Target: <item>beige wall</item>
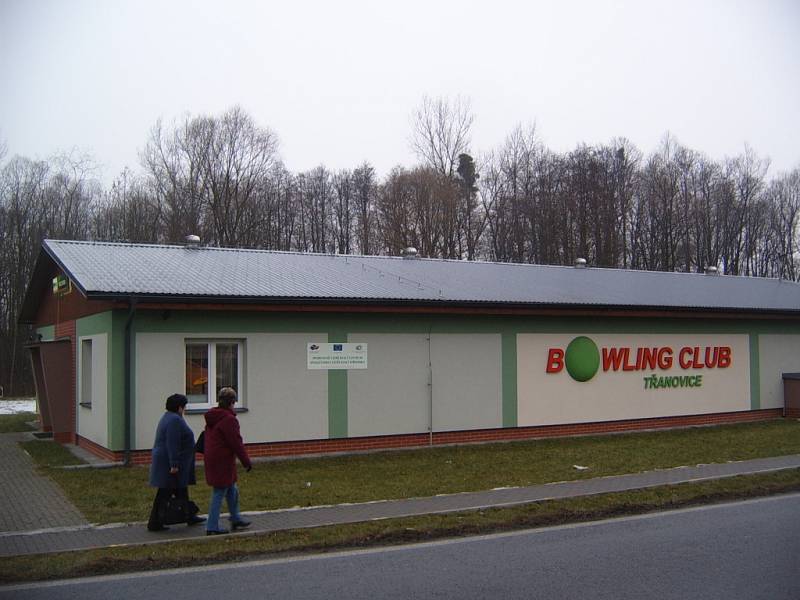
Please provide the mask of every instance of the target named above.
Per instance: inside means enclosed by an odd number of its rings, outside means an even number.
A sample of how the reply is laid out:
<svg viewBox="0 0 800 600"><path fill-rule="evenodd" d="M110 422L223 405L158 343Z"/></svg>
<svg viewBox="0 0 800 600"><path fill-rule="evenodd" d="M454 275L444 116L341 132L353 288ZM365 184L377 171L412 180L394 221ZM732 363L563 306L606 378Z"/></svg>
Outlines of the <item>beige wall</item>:
<svg viewBox="0 0 800 600"><path fill-rule="evenodd" d="M165 399L173 393L184 393L184 335L171 333L138 333L136 337L135 362L136 368L134 409L135 417L135 434L134 447L142 449L152 447L157 424L165 409ZM187 421L197 435L202 428L201 421L202 417L187 416Z"/></svg>
<svg viewBox="0 0 800 600"><path fill-rule="evenodd" d="M588 383L575 382L566 371L551 375L545 372L549 348L565 348L578 334L518 334L517 341L518 426L617 420L744 410L750 410L749 335L740 334L587 334L600 348L609 347L673 347L675 364L669 372L655 371L657 375L681 376L703 374L701 388L645 389L643 379L653 371L605 372L601 369ZM347 371L349 437L428 432L432 414L434 432L502 427L502 346L500 334L431 334L429 343L426 333L369 334L350 334L348 342L369 344L369 369ZM140 333L136 335L135 448L150 448L155 427L164 409L164 398L171 393L184 391L184 342L188 337L204 339L236 339L244 341L243 384L241 394L248 412L239 416L245 440L262 442L328 438L328 371L307 369L307 343L327 343L328 333L187 334L177 333ZM759 335L761 406L766 409L782 406L781 372L800 371L800 336ZM733 362L728 369L683 370L677 364L678 350L685 346L731 346ZM107 413L80 410L80 433L101 443L106 431ZM93 354L107 361L106 336L91 336L98 341ZM203 429L203 415L186 416L196 435ZM432 365L432 388L429 384L429 352ZM107 373L107 364L93 369L98 373ZM98 390L96 398L105 397L106 389Z"/></svg>
<svg viewBox="0 0 800 600"><path fill-rule="evenodd" d="M603 372L602 359L600 369L591 380L581 383L573 380L564 368L560 373L548 374L546 370L549 348L565 348L579 334L520 334L517 339L518 383L518 422L519 426L602 421L746 410L750 409L749 337L745 335L711 334L706 335L676 334L588 334L602 352L603 347L631 347L635 353L636 347L673 347L675 365L670 371L656 371ZM733 362L728 369L684 370L677 366L678 351L685 346L731 346ZM703 375L702 388L645 389L643 379L653 373L666 376Z"/></svg>
<svg viewBox="0 0 800 600"><path fill-rule="evenodd" d="M429 347L427 334L351 334L348 341L367 343L369 350L369 368L365 370L349 370L348 375L348 403L349 436L356 436L427 432L430 426L432 401L433 431L491 428L502 426L501 336L497 334L432 334ZM429 349L432 368L432 389L428 388L429 374Z"/></svg>
<svg viewBox="0 0 800 600"><path fill-rule="evenodd" d="M448 431L502 427L502 377L501 335L497 334L433 334L431 340L433 375L433 431Z"/></svg>
<svg viewBox="0 0 800 600"><path fill-rule="evenodd" d="M348 370L348 436L358 436L428 432L430 417L428 379L428 343L426 334L351 334L348 339L352 343L368 343L368 369Z"/></svg>
<svg viewBox="0 0 800 600"><path fill-rule="evenodd" d="M92 401L91 408L83 407L79 404L76 409L77 433L81 436L103 446L108 446L108 335L104 333L88 336L79 337L77 343L78 353L76 366L77 380L77 401L81 402L82 378L82 349L84 340L92 340L92 381L91 385Z"/></svg>
<svg viewBox="0 0 800 600"><path fill-rule="evenodd" d="M759 335L760 390L761 408L782 408L784 404L782 373L795 373L800 372L800 336L794 335Z"/></svg>
<svg viewBox="0 0 800 600"><path fill-rule="evenodd" d="M248 413L239 417L243 436L246 441L278 441L328 438L328 381L327 370L307 370L307 343L327 343L327 333L311 334L260 334L247 336L247 359Z"/></svg>
<svg viewBox="0 0 800 600"><path fill-rule="evenodd" d="M235 339L244 341L243 379L240 393L242 400L241 406L249 410L238 416L244 441L277 441L326 438L328 434L327 387L327 371L307 371L306 344L310 342L327 342L327 334L251 334L217 333L213 334L151 333L139 333L136 337L136 396L135 400L136 448L147 448L152 446L156 426L163 412L166 397L173 393L184 393L184 345L186 339ZM197 436L204 427L203 414L186 414L186 420Z"/></svg>

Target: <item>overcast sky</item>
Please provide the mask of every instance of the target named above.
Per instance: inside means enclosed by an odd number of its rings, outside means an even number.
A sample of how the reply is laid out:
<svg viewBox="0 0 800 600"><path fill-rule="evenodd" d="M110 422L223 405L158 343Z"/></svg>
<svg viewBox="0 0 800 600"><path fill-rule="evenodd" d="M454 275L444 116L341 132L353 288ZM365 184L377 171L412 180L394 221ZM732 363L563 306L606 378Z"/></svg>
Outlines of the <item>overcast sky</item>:
<svg viewBox="0 0 800 600"><path fill-rule="evenodd" d="M158 117L170 123L186 114L218 114L237 104L279 135L281 156L289 170L302 171L323 164L332 169L351 168L368 159L383 176L394 164L413 165L416 160L409 149L410 115L424 95L470 98L475 116L471 147L474 155L500 145L516 124L535 123L542 141L554 151L569 151L580 143L602 143L622 135L649 154L668 130L681 142L718 160L743 152L745 142L772 161L771 176L800 166L800 0L526 1L439 2L435 0L394 2L337 0L312 2L298 0L258 1L0 0L0 137L9 152L40 159L74 147L91 152L104 169L99 175L107 183L127 165L139 171L138 154Z"/></svg>

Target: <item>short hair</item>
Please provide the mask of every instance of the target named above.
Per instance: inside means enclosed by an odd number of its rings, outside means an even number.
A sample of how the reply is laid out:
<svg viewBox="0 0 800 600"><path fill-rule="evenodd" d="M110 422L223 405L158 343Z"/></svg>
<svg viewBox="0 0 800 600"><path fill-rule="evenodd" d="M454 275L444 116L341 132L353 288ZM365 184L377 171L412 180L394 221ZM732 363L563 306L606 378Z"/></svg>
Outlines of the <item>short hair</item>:
<svg viewBox="0 0 800 600"><path fill-rule="evenodd" d="M166 410L172 412L178 412L178 409L187 405L188 401L187 397L181 394L172 394L167 398L166 403Z"/></svg>
<svg viewBox="0 0 800 600"><path fill-rule="evenodd" d="M224 387L219 390L218 396L218 403L220 407L224 408L228 408L237 401L237 393L233 388L229 387Z"/></svg>

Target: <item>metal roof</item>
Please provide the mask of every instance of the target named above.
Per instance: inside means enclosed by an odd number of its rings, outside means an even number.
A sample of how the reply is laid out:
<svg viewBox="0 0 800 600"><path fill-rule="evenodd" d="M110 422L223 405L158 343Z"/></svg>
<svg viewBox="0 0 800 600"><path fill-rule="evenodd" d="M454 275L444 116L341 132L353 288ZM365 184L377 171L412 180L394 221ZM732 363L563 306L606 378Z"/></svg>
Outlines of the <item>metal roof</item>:
<svg viewBox="0 0 800 600"><path fill-rule="evenodd" d="M416 258L316 254L221 248L75 241L45 240L43 248L88 297L103 298L126 296L243 301L342 301L374 303L527 305L569 307L612 307L731 310L767 312L800 312L800 284L783 280L735 276L496 263Z"/></svg>

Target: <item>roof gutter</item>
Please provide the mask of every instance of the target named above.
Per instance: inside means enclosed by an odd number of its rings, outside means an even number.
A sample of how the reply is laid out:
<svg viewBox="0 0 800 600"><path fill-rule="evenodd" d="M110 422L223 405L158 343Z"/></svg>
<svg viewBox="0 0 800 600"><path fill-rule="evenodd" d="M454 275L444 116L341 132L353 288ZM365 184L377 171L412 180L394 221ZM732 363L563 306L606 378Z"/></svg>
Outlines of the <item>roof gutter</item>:
<svg viewBox="0 0 800 600"><path fill-rule="evenodd" d="M132 397L131 393L132 371L132 358L133 356L132 345L133 338L132 333L132 326L136 310L137 298L132 296L128 298L129 310L125 325L124 342L124 415L124 458L123 462L124 466L131 466L131 450L132 442L131 438L132 420Z"/></svg>

